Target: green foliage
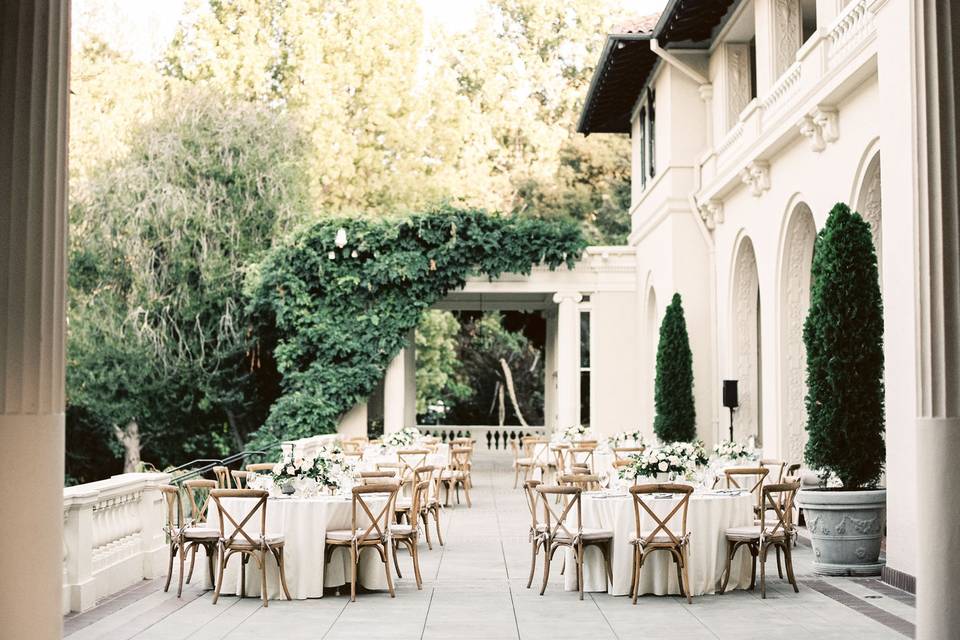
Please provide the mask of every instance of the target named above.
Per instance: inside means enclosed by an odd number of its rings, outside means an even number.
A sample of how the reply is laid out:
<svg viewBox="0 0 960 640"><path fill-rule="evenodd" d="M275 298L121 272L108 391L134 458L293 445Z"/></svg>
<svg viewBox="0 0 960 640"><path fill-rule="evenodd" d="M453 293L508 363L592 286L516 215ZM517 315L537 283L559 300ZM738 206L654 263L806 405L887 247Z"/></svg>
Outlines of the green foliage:
<svg viewBox="0 0 960 640"><path fill-rule="evenodd" d="M340 415L369 396L394 355L403 347L406 334L416 327L423 311L452 290L462 287L471 272L495 277L505 272L528 273L533 265L542 263L552 268L573 265L586 244L577 226L569 222L494 216L478 210L459 210L448 207L396 220L336 218L322 220L293 237L290 242L271 251L250 277L250 310L257 323L257 334L263 337L265 350L273 349L282 378L282 394L272 406L268 420L254 438L257 444L333 431ZM346 231L346 245L339 248L334 241L340 228Z"/></svg>
<svg viewBox="0 0 960 640"><path fill-rule="evenodd" d="M662 444L680 441L691 442L696 439L696 416L693 392L692 353L690 349L684 314L680 295L675 293L662 321L656 360L655 402L656 414L654 425L655 434Z"/></svg>
<svg viewBox="0 0 960 640"><path fill-rule="evenodd" d="M463 369L457 353L458 341L461 325L453 313L449 311L430 309L423 313L416 332L416 347L415 351L416 365L417 414L425 414L429 404L442 400L446 407L451 408L458 402L470 397L472 389L465 383Z"/></svg>
<svg viewBox="0 0 960 640"><path fill-rule="evenodd" d="M134 128L125 153L91 172L84 191L76 196L71 206L68 400L112 439L113 427L138 422L146 457L159 466L182 461L193 452L208 454L242 446L247 431L260 424L264 414L254 379L259 360L245 313L243 290L245 269L304 216L308 181L301 167L303 138L294 122L262 105L229 100L208 88L190 87L172 92L151 121Z"/></svg>
<svg viewBox="0 0 960 640"><path fill-rule="evenodd" d="M809 437L805 452L805 460L812 468L829 470L849 489L875 487L881 476L885 457L884 431L883 338L882 305L876 257L869 225L846 205L839 202L831 211L825 226L817 236L812 267L811 303L804 327L804 339L807 357L807 430Z"/></svg>

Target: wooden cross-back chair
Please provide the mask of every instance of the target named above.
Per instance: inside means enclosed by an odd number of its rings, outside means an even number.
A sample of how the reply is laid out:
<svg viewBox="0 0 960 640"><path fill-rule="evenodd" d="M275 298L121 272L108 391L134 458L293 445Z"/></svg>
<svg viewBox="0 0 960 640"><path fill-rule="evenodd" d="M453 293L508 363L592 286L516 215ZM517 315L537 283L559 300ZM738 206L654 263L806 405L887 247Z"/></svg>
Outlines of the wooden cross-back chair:
<svg viewBox="0 0 960 640"><path fill-rule="evenodd" d="M585 549L590 546L598 546L604 555L607 579L612 581L612 570L611 566L613 534L611 530L590 528L586 529L582 526L581 501L581 488L574 486L547 486L540 484L535 489L538 493L539 499L536 504L542 508L544 531L544 572L540 595L544 594L549 578L550 561L557 550L564 547L572 550L576 566L579 594L579 598L583 600L583 566ZM563 496L563 501L560 506L551 505L550 497ZM573 514L575 524L570 524L568 520Z"/></svg>
<svg viewBox="0 0 960 640"><path fill-rule="evenodd" d="M261 583L261 595L264 607L268 607L267 572L267 555L272 554L278 565L281 585L287 600L292 600L286 581L284 562L284 535L266 532L267 491L251 489L213 489L210 495L216 505L219 517L219 532L221 540L219 570L212 604L217 604L221 589L224 569L232 556L239 554L241 559L241 597L245 596L246 566L251 557L255 560L260 571ZM252 501L252 505L243 517L238 520L223 506L221 500L226 498L241 498Z"/></svg>
<svg viewBox="0 0 960 640"><path fill-rule="evenodd" d="M348 547L351 555L351 601L355 601L359 558L362 550L371 547L378 552L384 565L389 593L391 597L396 597L388 562L388 550L390 526L394 519L394 503L399 489L396 483L381 483L352 487L352 504L351 529L327 531L325 541L325 564L329 563L331 555L337 548ZM386 494L387 499L382 508L375 514L367 500L371 494ZM368 524L361 525L365 520Z"/></svg>
<svg viewBox="0 0 960 640"><path fill-rule="evenodd" d="M542 550L547 553L547 536L544 535L546 531L546 525L539 522L537 515L537 505L538 495L537 488L542 482L538 480L527 480L524 484L524 491L526 503L531 515L531 523L529 533L529 540L531 544L531 563L528 581L527 588L531 588L532 583L535 573L538 553Z"/></svg>
<svg viewBox="0 0 960 640"><path fill-rule="evenodd" d="M730 567L737 550L741 547L747 547L752 557L751 590L755 588L757 562L759 558L760 568L761 596L765 599L765 566L767 554L770 548L774 547L777 554L778 570L782 579L783 575L780 565L780 552L783 552L788 582L792 585L795 592L800 592L793 572L791 547L794 530L793 513L795 495L800 487L799 481L764 485L761 490L763 502L759 523L749 526L728 528L724 531L727 542L726 564L719 592L721 594L725 591L730 575ZM768 514L773 514L772 521Z"/></svg>
<svg viewBox="0 0 960 640"><path fill-rule="evenodd" d="M472 486L471 471L473 450L471 448L454 446L451 450L451 459L450 468L445 470L441 474L441 481L445 487L445 504L449 506L451 489L455 492L457 503L460 504L460 489L463 489L468 507L472 507L470 492Z"/></svg>
<svg viewBox="0 0 960 640"><path fill-rule="evenodd" d="M758 465L768 469L768 474L765 479L765 483L773 483L777 484L783 482L784 472L786 466L786 462L782 460L770 459L761 459Z"/></svg>
<svg viewBox="0 0 960 640"><path fill-rule="evenodd" d="M403 466L400 486L401 492L397 496L394 507L396 522L401 524L405 519L409 522L411 518L415 521L419 516L419 510L414 508L414 495L416 485L425 480L429 480L434 470L433 466L422 465L415 467L408 466L406 462L402 462ZM406 487L410 487L410 497L403 496L402 491ZM427 456L423 456L424 461Z"/></svg>
<svg viewBox="0 0 960 640"><path fill-rule="evenodd" d="M253 473L265 473L272 472L272 471L276 463L252 463L246 465L246 471Z"/></svg>
<svg viewBox="0 0 960 640"><path fill-rule="evenodd" d="M215 582L214 561L218 551L220 538L218 530L203 523L197 524L185 518L181 494L177 487L170 485L161 485L159 488L166 500L166 523L164 527L169 547L168 552L168 569L164 592L168 591L172 577L174 560L179 557L179 580L177 598L181 597L184 581L184 569L186 553L193 551L189 575L192 575L196 547L204 547L208 560L208 569L211 581Z"/></svg>
<svg viewBox="0 0 960 640"><path fill-rule="evenodd" d="M430 452L427 448L418 448L416 449L402 449L397 451L398 461L403 465L402 470L404 483L412 483L415 481L414 476L414 470L425 465Z"/></svg>
<svg viewBox="0 0 960 640"><path fill-rule="evenodd" d="M234 486L237 488L247 488L247 482L251 474L247 471L241 470L231 470L231 475L233 479Z"/></svg>
<svg viewBox="0 0 960 640"><path fill-rule="evenodd" d="M724 469L724 475L727 489L744 489L755 495L756 501L754 508L755 515L759 516L759 512L762 504L762 497L761 488L764 486L769 469L765 467L760 466L756 467L729 467Z"/></svg>
<svg viewBox="0 0 960 640"><path fill-rule="evenodd" d="M539 468L545 473L551 467L549 441L545 438L528 436L521 438L521 456L515 460L515 473L514 488L516 488L519 477L522 473L524 482L528 479L533 470Z"/></svg>
<svg viewBox="0 0 960 640"><path fill-rule="evenodd" d="M566 473L558 476L558 484L561 485L575 486L579 488L583 491L593 491L599 489L599 476L595 474L583 473Z"/></svg>
<svg viewBox="0 0 960 640"><path fill-rule="evenodd" d="M631 456L638 455L644 451L644 447L614 447L612 450L615 460L629 460Z"/></svg>
<svg viewBox="0 0 960 640"><path fill-rule="evenodd" d="M228 467L220 465L222 466L214 466L212 469L218 488L231 488L231 480Z"/></svg>
<svg viewBox="0 0 960 640"><path fill-rule="evenodd" d="M398 479L395 470L384 469L384 470L361 471L356 473L355 475L360 481L360 485L376 484Z"/></svg>
<svg viewBox="0 0 960 640"><path fill-rule="evenodd" d="M687 516L690 496L693 492L693 487L680 484L643 484L630 487L629 491L633 499L635 519L635 534L631 539L633 550L633 565L631 581L631 595L633 604L637 602L640 574L643 563L650 554L657 551L669 551L676 566L680 596L686 596L688 603L692 603L688 571L689 535L687 528ZM651 505L657 500L656 494L680 495L681 497L665 517L661 517ZM644 527L643 518L644 514L653 521L653 528ZM679 513L680 527L671 526L673 520Z"/></svg>
<svg viewBox="0 0 960 640"><path fill-rule="evenodd" d="M406 547L411 557L414 569L415 579L418 590L422 589L422 582L419 561L418 543L419 539L419 525L417 516L421 511L430 489L430 479L417 481L413 489L412 508L412 516L407 523L391 523L389 527L393 558L397 577L402 579L397 556L398 547L401 543ZM424 519L425 530L429 530ZM428 479L430 474L426 473ZM432 467L427 468L432 471Z"/></svg>
<svg viewBox="0 0 960 640"><path fill-rule="evenodd" d="M575 473L583 473L590 474L594 473L594 452L596 447L584 446L571 446L567 451L568 467L567 471Z"/></svg>

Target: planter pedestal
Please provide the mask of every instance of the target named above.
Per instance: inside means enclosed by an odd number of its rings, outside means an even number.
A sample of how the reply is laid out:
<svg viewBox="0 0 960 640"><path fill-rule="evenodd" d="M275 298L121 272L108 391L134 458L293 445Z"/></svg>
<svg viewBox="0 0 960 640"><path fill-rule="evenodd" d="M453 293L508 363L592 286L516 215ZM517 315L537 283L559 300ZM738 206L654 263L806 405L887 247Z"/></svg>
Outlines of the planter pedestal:
<svg viewBox="0 0 960 640"><path fill-rule="evenodd" d="M818 575L839 576L862 576L879 575L884 564L878 560L885 523L886 493L884 489L856 491L844 491L812 489L799 492L796 499L797 503L804 511L814 553L813 571Z"/></svg>

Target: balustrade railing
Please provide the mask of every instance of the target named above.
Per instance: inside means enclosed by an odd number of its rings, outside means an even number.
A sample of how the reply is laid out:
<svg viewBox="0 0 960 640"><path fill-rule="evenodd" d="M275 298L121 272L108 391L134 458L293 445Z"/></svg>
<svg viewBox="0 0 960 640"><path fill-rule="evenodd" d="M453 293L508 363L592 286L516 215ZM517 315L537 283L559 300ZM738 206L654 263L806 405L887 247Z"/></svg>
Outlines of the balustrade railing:
<svg viewBox="0 0 960 640"><path fill-rule="evenodd" d="M158 485L170 483L171 475L166 473L130 473L95 482L64 489L64 541L62 609L64 613L89 609L100 599L117 592L146 578L157 577L165 571L166 543L163 531L165 509Z"/></svg>
<svg viewBox="0 0 960 640"><path fill-rule="evenodd" d="M449 442L458 437L470 437L476 440L478 446L486 450L495 451L508 451L512 440L519 442L519 438L533 435L546 436L546 430L545 426L530 426L526 427L514 426L488 426L482 425L460 426L436 425L418 425L417 427L420 431L440 438L445 442Z"/></svg>

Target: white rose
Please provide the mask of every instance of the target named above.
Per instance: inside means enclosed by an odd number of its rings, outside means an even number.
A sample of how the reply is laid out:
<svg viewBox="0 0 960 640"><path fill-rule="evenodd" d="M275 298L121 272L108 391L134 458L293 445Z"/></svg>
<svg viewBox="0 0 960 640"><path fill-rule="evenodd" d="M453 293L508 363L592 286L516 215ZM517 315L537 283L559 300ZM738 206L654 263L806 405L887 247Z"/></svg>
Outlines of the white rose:
<svg viewBox="0 0 960 640"><path fill-rule="evenodd" d="M295 473L295 469L293 465L291 464L286 467L286 473L289 475L294 475Z"/></svg>
<svg viewBox="0 0 960 640"><path fill-rule="evenodd" d="M666 472L669 468L669 466L667 462L663 461L661 461L658 466L658 467L661 472Z"/></svg>
<svg viewBox="0 0 960 640"><path fill-rule="evenodd" d="M275 474L279 474L282 472L283 468L283 464L281 463L276 463L271 471Z"/></svg>

